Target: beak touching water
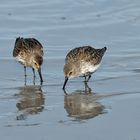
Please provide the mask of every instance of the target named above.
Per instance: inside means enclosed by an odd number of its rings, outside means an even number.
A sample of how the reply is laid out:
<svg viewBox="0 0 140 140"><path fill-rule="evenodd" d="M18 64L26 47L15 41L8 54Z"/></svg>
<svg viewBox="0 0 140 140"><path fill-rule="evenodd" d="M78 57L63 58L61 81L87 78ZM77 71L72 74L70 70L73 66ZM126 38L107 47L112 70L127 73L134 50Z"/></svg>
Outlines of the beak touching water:
<svg viewBox="0 0 140 140"><path fill-rule="evenodd" d="M65 87L68 80L68 77L65 77L65 80L63 86L63 90L65 90Z"/></svg>
<svg viewBox="0 0 140 140"><path fill-rule="evenodd" d="M40 77L40 81L42 84L43 80L41 72L41 68L39 68L38 71Z"/></svg>

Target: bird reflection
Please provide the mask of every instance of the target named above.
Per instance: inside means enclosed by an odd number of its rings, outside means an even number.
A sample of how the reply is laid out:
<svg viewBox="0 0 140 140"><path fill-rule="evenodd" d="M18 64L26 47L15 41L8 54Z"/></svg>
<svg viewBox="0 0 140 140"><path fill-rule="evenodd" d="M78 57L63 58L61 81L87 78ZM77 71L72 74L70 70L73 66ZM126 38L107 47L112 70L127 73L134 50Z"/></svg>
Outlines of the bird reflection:
<svg viewBox="0 0 140 140"><path fill-rule="evenodd" d="M66 111L67 112L69 117L72 117L76 119L77 120L83 120L93 118L101 114L105 113L104 111L105 107L99 102L99 96L93 93L89 87L86 86L89 86L85 84L85 90L77 90L70 94L65 94L64 101L64 107Z"/></svg>
<svg viewBox="0 0 140 140"><path fill-rule="evenodd" d="M44 103L45 101L42 91L41 86L26 86L21 88L20 87L20 91L18 95L16 95L20 98L19 99L16 105L18 109L18 111L19 111L17 116L17 120L25 120L29 114L30 115L36 114L43 111L44 107Z"/></svg>

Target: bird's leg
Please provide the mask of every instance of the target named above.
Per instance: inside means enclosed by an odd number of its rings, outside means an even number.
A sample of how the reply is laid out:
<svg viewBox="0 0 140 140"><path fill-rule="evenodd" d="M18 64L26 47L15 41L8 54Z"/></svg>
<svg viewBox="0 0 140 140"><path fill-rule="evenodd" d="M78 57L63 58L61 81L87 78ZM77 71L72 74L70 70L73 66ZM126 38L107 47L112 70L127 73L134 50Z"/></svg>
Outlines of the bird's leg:
<svg viewBox="0 0 140 140"><path fill-rule="evenodd" d="M88 85L86 81L85 83L85 92L86 94L90 94L91 93L91 89Z"/></svg>
<svg viewBox="0 0 140 140"><path fill-rule="evenodd" d="M35 79L35 77L36 77L34 68L32 68L33 74Z"/></svg>
<svg viewBox="0 0 140 140"><path fill-rule="evenodd" d="M25 78L25 85L26 87L27 80L26 75Z"/></svg>
<svg viewBox="0 0 140 140"><path fill-rule="evenodd" d="M88 82L91 77L90 73L88 76L84 75L85 79L85 82Z"/></svg>
<svg viewBox="0 0 140 140"><path fill-rule="evenodd" d="M25 81L25 85L26 87L27 78L26 80L27 75L26 74L26 66L24 66L24 71Z"/></svg>
<svg viewBox="0 0 140 140"><path fill-rule="evenodd" d="M87 77L88 76L84 75L85 80L83 81L86 82L87 82Z"/></svg>
<svg viewBox="0 0 140 140"><path fill-rule="evenodd" d="M43 80L41 72L41 68L39 68L38 71L40 77L40 81L42 85Z"/></svg>
<svg viewBox="0 0 140 140"><path fill-rule="evenodd" d="M91 77L91 74L89 74L86 82L88 82Z"/></svg>
<svg viewBox="0 0 140 140"><path fill-rule="evenodd" d="M24 66L24 76L26 77L27 76L26 73L26 66Z"/></svg>
<svg viewBox="0 0 140 140"><path fill-rule="evenodd" d="M33 78L33 83L35 86L35 77L36 77L35 73L35 69L33 68L32 67L34 77Z"/></svg>

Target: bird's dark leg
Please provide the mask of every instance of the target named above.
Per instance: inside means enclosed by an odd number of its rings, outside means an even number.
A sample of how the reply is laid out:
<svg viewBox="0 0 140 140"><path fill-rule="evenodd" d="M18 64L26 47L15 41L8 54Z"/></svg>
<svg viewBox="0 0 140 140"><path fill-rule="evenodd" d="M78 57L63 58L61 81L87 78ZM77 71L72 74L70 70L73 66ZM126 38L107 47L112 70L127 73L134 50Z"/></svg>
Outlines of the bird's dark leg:
<svg viewBox="0 0 140 140"><path fill-rule="evenodd" d="M36 77L34 68L32 68L33 72L34 78Z"/></svg>
<svg viewBox="0 0 140 140"><path fill-rule="evenodd" d="M26 74L26 66L24 66L24 70L25 82L25 86L27 81L26 79L27 75Z"/></svg>
<svg viewBox="0 0 140 140"><path fill-rule="evenodd" d="M91 77L91 74L89 74L86 82L88 82Z"/></svg>
<svg viewBox="0 0 140 140"><path fill-rule="evenodd" d="M26 77L27 76L26 73L26 66L24 66L24 76Z"/></svg>
<svg viewBox="0 0 140 140"><path fill-rule="evenodd" d="M87 75L89 76L84 75L85 79L85 82L88 82L91 77L91 74Z"/></svg>
<svg viewBox="0 0 140 140"><path fill-rule="evenodd" d="M24 84L26 87L27 79L25 75L25 77L25 84Z"/></svg>
<svg viewBox="0 0 140 140"><path fill-rule="evenodd" d="M87 82L87 77L88 76L84 75L85 80L83 81L86 82Z"/></svg>
<svg viewBox="0 0 140 140"><path fill-rule="evenodd" d="M91 93L91 89L88 85L87 82L83 82L85 83L85 92L86 94L90 94Z"/></svg>
<svg viewBox="0 0 140 140"><path fill-rule="evenodd" d="M32 68L34 77L33 78L33 83L35 86L35 77L36 77L34 68Z"/></svg>
<svg viewBox="0 0 140 140"><path fill-rule="evenodd" d="M42 85L43 80L41 72L41 68L39 68L38 71L40 77L40 81Z"/></svg>

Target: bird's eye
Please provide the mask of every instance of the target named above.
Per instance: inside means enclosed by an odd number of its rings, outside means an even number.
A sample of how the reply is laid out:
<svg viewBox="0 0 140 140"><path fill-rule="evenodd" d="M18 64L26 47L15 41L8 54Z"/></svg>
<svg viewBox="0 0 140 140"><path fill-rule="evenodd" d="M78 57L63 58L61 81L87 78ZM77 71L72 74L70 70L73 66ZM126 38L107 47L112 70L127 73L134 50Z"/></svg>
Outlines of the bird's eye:
<svg viewBox="0 0 140 140"><path fill-rule="evenodd" d="M34 62L35 65L38 65L36 64L38 63Z"/></svg>

